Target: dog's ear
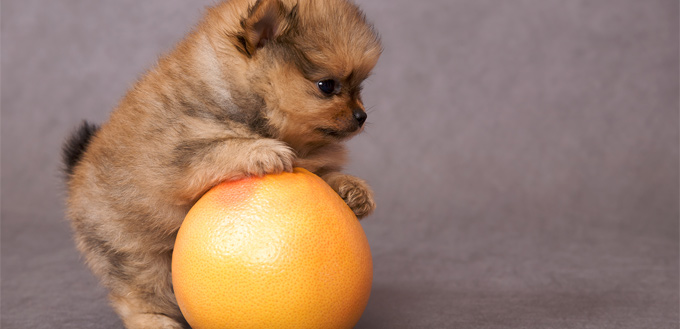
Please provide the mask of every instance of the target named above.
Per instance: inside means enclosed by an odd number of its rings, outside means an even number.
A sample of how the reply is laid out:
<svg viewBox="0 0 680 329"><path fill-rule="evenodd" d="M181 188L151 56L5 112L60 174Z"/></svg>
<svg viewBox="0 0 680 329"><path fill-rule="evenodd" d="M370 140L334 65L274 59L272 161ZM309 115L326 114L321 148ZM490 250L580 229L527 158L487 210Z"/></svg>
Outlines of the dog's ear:
<svg viewBox="0 0 680 329"><path fill-rule="evenodd" d="M250 9L247 17L240 22L243 29L243 35L239 37L239 49L250 57L260 48L267 43L275 40L289 29L297 11L297 6L291 10L287 10L283 3L279 0L258 0Z"/></svg>

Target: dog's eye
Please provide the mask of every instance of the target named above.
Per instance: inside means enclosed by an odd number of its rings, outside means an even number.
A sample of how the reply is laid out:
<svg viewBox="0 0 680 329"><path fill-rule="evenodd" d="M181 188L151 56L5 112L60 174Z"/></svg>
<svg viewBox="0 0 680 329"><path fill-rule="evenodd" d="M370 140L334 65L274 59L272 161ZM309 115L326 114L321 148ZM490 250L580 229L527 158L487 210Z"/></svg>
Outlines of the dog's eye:
<svg viewBox="0 0 680 329"><path fill-rule="evenodd" d="M327 95L331 95L336 93L339 92L340 87L340 83L332 79L325 79L327 80L322 80L316 83L320 91Z"/></svg>

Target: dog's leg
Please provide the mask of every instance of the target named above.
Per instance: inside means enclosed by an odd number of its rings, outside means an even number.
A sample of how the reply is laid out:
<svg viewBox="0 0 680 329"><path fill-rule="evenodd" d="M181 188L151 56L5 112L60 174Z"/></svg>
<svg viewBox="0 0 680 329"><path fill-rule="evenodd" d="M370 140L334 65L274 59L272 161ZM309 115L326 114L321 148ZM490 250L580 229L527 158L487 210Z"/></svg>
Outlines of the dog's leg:
<svg viewBox="0 0 680 329"><path fill-rule="evenodd" d="M356 177L338 172L332 172L321 176L343 199L357 216L360 219L370 214L375 208L375 204L372 191L368 184L363 180Z"/></svg>
<svg viewBox="0 0 680 329"><path fill-rule="evenodd" d="M85 257L86 263L109 291L109 297L112 305L123 321L126 328L131 329L164 328L171 329L188 328L176 302L172 287L171 270L172 244L175 239L169 238L152 246L148 246L129 235L124 245L114 246L114 241L109 240L110 236L102 236L97 234L92 230L87 229L85 225L75 225L76 230L75 235L77 245Z"/></svg>
<svg viewBox="0 0 680 329"><path fill-rule="evenodd" d="M177 305L172 288L170 267L171 261L171 252L156 255L146 254L142 256L138 254L134 256L134 261L126 259L116 259L118 263L114 265L116 271L111 274L120 276L112 286L109 297L115 310L122 319L126 328L131 329L178 329L189 328Z"/></svg>
<svg viewBox="0 0 680 329"><path fill-rule="evenodd" d="M359 219L369 215L375 208L375 204L372 191L368 184L363 180L353 176L341 173L340 171L347 158L347 151L344 145L340 144L330 144L307 153L302 157L295 159L295 165L306 169L317 174L333 188L343 199L349 206Z"/></svg>
<svg viewBox="0 0 680 329"><path fill-rule="evenodd" d="M292 171L295 154L293 150L284 143L275 139L230 137L225 139L202 140L190 141L176 149L174 162L179 170L176 180L172 185L176 188L175 192L176 196L191 204L208 189L222 181L241 178L252 175L259 176L286 171Z"/></svg>

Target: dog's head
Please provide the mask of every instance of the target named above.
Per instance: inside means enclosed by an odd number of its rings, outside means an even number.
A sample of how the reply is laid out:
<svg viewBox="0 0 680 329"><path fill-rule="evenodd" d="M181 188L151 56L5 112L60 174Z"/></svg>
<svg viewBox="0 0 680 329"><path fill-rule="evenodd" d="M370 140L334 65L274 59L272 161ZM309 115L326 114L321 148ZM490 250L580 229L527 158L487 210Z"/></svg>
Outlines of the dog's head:
<svg viewBox="0 0 680 329"><path fill-rule="evenodd" d="M345 139L361 131L367 116L361 97L362 82L367 78L375 65L382 50L378 36L359 9L346 0L257 0L241 17L237 28L227 34L230 46L236 50L245 72L239 89L244 95L255 93L265 104L269 124L274 127L278 136L292 144L326 143Z"/></svg>

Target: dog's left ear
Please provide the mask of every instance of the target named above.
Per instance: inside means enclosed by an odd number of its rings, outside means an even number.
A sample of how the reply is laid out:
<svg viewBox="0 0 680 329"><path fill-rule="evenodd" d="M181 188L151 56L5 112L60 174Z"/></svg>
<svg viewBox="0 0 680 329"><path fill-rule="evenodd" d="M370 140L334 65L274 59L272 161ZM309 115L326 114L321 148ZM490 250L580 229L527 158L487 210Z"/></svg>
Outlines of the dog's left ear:
<svg viewBox="0 0 680 329"><path fill-rule="evenodd" d="M279 0L259 0L250 8L248 17L244 19L241 23L244 29L244 34L239 40L241 44L239 48L250 57L260 48L269 42L273 41L284 33L289 28L294 17L297 9L287 10L283 3Z"/></svg>

